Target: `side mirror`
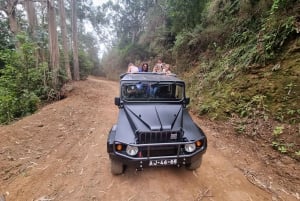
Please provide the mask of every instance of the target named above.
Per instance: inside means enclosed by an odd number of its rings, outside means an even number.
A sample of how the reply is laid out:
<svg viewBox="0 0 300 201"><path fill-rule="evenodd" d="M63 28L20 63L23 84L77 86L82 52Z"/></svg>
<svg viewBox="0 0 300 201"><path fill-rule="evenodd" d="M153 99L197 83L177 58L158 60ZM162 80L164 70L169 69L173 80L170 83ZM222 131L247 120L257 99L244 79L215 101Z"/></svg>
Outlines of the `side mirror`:
<svg viewBox="0 0 300 201"><path fill-rule="evenodd" d="M190 99L191 98L187 97L184 99L184 104L187 105L190 103Z"/></svg>
<svg viewBox="0 0 300 201"><path fill-rule="evenodd" d="M115 100L114 101L116 106L120 106L121 102L120 97L115 97Z"/></svg>

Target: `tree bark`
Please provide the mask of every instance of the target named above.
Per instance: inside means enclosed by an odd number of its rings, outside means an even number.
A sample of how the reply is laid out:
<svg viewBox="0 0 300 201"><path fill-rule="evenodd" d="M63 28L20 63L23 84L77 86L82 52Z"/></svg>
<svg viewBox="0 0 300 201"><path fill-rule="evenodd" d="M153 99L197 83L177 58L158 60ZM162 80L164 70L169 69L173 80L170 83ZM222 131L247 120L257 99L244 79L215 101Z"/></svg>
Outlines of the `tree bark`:
<svg viewBox="0 0 300 201"><path fill-rule="evenodd" d="M67 75L67 79L69 80L72 80L72 77L70 69L69 56L69 52L67 34L66 17L65 9L64 4L64 0L59 0L59 6L60 16L61 30L63 46L64 54L64 60L65 70Z"/></svg>
<svg viewBox="0 0 300 201"><path fill-rule="evenodd" d="M73 64L74 76L74 80L78 81L79 80L80 80L79 68L78 51L78 46L77 37L78 39L77 32L77 4L76 0L72 0L72 33L73 33L72 37L72 41L73 57Z"/></svg>
<svg viewBox="0 0 300 201"><path fill-rule="evenodd" d="M47 3L48 16L49 44L50 61L50 65L52 72L53 79L52 81L54 89L55 87L56 89L58 85L58 81L59 61L59 54L58 39L57 35L56 16L54 0L48 0Z"/></svg>
<svg viewBox="0 0 300 201"><path fill-rule="evenodd" d="M33 41L37 41L36 34L36 32L35 31L38 24L38 20L37 19L35 6L33 1L31 0L25 0L24 3L24 7L26 11L28 20L29 27L28 30L29 35L32 39ZM40 49L35 49L36 59L36 66L37 68L39 64L40 54Z"/></svg>
<svg viewBox="0 0 300 201"><path fill-rule="evenodd" d="M36 12L34 4L35 3L31 0L25 0L24 3L26 11L28 17L29 29L29 33L32 37L34 40L35 36L35 29L37 25L37 19Z"/></svg>
<svg viewBox="0 0 300 201"><path fill-rule="evenodd" d="M16 17L16 13L15 8L16 10L16 5L18 4L18 0L8 0L7 2L7 6L5 10L6 14L8 15L9 21L10 31L15 35L17 34L18 30L19 30L17 21Z"/></svg>

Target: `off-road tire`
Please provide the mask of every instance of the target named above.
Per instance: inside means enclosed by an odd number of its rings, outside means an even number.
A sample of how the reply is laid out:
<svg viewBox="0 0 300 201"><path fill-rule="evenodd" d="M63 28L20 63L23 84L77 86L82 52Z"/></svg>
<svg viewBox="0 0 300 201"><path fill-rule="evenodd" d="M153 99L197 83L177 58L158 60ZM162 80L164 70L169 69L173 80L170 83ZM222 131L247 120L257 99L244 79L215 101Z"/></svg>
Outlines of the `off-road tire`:
<svg viewBox="0 0 300 201"><path fill-rule="evenodd" d="M111 173L115 175L119 175L123 173L124 171L124 165L119 161L113 159L109 160L111 161Z"/></svg>
<svg viewBox="0 0 300 201"><path fill-rule="evenodd" d="M201 166L202 160L202 155L201 157L190 164L189 164L185 167L189 170L195 170Z"/></svg>

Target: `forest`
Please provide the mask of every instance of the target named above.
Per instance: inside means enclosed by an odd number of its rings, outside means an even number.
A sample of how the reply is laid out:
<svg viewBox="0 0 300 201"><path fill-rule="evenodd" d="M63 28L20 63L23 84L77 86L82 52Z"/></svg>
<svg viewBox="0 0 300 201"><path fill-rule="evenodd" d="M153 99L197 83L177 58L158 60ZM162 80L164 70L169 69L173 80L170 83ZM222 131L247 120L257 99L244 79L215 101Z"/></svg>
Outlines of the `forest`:
<svg viewBox="0 0 300 201"><path fill-rule="evenodd" d="M300 159L300 6L300 0L137 0L125 0L105 1L101 4L88 0L0 0L0 124L7 124L33 113L45 104L65 98L64 87L66 83L84 79L89 75L102 76L116 81L121 73L126 72L128 63L132 62L138 65L146 61L152 68L158 58L171 65L172 72L186 81L188 94L191 98L190 111L196 114L215 121L227 122L234 127L237 136L245 135L252 139L262 139L268 142L275 150L298 160Z"/></svg>

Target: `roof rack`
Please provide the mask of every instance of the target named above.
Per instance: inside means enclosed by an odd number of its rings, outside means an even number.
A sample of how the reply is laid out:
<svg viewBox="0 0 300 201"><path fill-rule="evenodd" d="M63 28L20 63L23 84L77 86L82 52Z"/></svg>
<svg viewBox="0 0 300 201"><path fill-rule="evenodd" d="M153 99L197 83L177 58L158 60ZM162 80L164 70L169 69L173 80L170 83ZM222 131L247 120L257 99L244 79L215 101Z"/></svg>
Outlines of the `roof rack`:
<svg viewBox="0 0 300 201"><path fill-rule="evenodd" d="M125 72L127 73L124 73L120 75L120 79L122 79L125 75L132 74L146 74L161 75L165 75L177 77L177 75L173 73L167 74L163 72L139 72L131 73Z"/></svg>

